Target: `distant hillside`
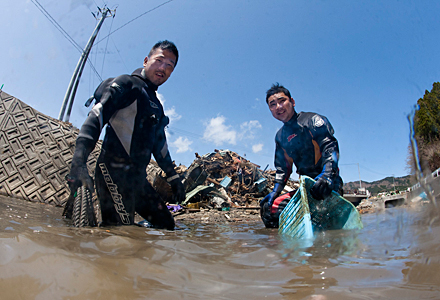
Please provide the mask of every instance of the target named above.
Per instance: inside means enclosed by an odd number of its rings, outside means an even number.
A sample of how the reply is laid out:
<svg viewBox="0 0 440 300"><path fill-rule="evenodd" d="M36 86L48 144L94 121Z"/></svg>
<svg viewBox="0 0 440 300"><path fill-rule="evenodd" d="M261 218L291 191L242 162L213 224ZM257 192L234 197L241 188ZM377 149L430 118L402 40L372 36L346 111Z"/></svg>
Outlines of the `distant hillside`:
<svg viewBox="0 0 440 300"><path fill-rule="evenodd" d="M372 195L377 195L377 193L387 191L391 191L395 189L400 191L405 190L409 187L411 187L414 183L410 175L402 177L387 177L383 179L377 181L371 182L362 181L362 187L368 189ZM349 182L344 184L344 191L347 192L350 190L354 190L358 188L360 184L358 180L354 182Z"/></svg>

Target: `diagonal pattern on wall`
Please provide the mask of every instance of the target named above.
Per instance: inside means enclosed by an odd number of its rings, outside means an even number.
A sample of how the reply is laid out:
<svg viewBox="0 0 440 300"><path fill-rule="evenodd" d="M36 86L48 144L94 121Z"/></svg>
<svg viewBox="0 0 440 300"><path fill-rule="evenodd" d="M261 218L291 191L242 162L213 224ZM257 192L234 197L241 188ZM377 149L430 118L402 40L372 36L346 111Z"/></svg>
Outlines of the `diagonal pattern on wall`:
<svg viewBox="0 0 440 300"><path fill-rule="evenodd" d="M20 198L31 201L63 206L69 195L69 190L65 178L70 170L70 165L75 147L75 143L79 130L69 123L63 122L45 115L39 112L18 99L0 90L0 194ZM90 156L88 163L89 170L93 170L98 156L101 145L101 140Z"/></svg>

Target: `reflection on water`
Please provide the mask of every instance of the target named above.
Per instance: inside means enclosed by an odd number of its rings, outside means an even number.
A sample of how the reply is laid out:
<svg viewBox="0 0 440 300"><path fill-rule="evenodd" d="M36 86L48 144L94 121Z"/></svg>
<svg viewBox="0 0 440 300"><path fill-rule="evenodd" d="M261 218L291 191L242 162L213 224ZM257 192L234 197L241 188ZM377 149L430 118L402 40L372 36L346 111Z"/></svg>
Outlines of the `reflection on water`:
<svg viewBox="0 0 440 300"><path fill-rule="evenodd" d="M92 229L73 228L61 218L61 208L5 198L1 198L0 233L0 283L1 299L221 299L306 299L313 295L323 295L328 299L395 299L437 298L440 293L439 257L440 241L440 227L437 221L431 222L424 217L427 211L433 209L430 205L407 208L392 208L380 213L361 216L365 228L360 231L328 231L317 234L313 243L300 243L278 235L277 230L264 228L263 224L219 225L187 224L179 223L176 231L155 230L133 226Z"/></svg>

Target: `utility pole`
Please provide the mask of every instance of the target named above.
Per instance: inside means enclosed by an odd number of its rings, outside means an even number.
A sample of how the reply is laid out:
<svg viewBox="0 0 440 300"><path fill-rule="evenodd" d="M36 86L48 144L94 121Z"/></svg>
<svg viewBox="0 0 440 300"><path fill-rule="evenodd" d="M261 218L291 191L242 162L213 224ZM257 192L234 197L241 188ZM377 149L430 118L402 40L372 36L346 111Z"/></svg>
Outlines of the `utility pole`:
<svg viewBox="0 0 440 300"><path fill-rule="evenodd" d="M64 98L62 106L59 115L58 120L63 121L66 108L67 104L69 104L67 113L66 117L64 121L67 122L69 121L71 111L77 88L87 59L97 35L107 15L115 17L112 15L112 11L106 7L101 10L98 6L98 9L101 14L101 18L98 23L87 44L85 49L82 54L80 58L73 74Z"/></svg>
<svg viewBox="0 0 440 300"><path fill-rule="evenodd" d="M360 173L359 163L357 163L359 176L360 182L360 188L362 188L361 178Z"/></svg>

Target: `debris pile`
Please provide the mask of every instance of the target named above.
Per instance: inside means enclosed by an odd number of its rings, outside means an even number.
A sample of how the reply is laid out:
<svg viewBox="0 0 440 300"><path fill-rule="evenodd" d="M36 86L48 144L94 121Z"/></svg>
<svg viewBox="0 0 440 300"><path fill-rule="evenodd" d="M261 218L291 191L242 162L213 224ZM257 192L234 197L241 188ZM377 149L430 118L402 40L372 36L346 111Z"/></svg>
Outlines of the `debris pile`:
<svg viewBox="0 0 440 300"><path fill-rule="evenodd" d="M275 171L271 170L267 170L262 171L259 166L240 156L236 153L228 150L215 150L214 152L201 156L195 152L196 158L188 168L182 165L176 167L176 171L181 177L185 188L186 198L174 211L182 213L180 207L187 212L197 212L209 210L225 211L229 211L234 208L252 210L259 210L259 203L261 199L273 190L275 175ZM172 208L172 192L171 188L167 182L164 172L159 168L155 162L151 162L147 169L147 178L152 185L162 197ZM298 182L289 180L285 188L286 192L298 188Z"/></svg>

